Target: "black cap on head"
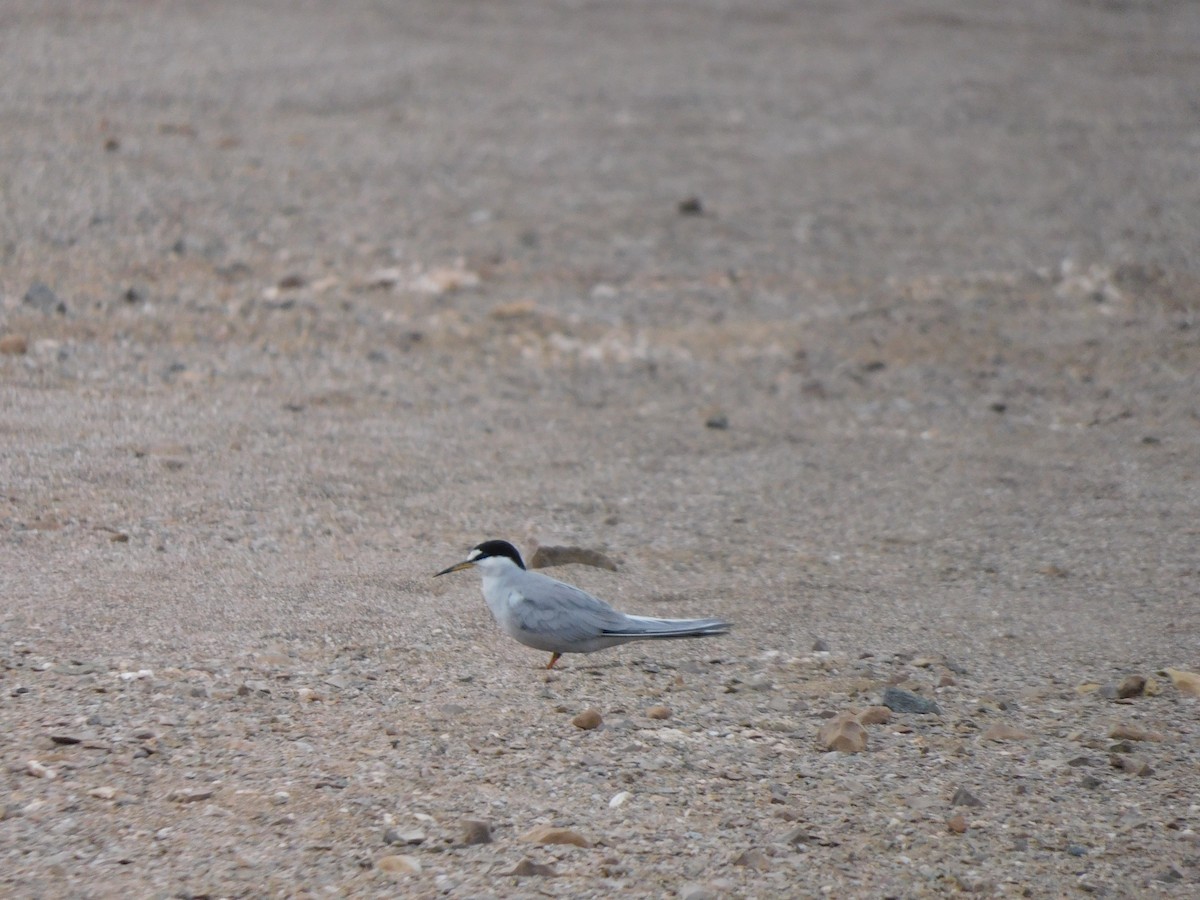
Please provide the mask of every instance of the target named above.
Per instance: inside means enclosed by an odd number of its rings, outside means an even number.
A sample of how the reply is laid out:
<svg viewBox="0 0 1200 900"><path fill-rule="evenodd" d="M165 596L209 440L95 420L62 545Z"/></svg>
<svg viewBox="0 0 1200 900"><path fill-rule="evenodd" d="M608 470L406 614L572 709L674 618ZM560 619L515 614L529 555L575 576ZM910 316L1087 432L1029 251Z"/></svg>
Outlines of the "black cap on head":
<svg viewBox="0 0 1200 900"><path fill-rule="evenodd" d="M511 543L501 540L488 540L478 545L474 548L469 558L473 561L489 557L506 557L513 561L519 568L525 569L526 567L518 551Z"/></svg>

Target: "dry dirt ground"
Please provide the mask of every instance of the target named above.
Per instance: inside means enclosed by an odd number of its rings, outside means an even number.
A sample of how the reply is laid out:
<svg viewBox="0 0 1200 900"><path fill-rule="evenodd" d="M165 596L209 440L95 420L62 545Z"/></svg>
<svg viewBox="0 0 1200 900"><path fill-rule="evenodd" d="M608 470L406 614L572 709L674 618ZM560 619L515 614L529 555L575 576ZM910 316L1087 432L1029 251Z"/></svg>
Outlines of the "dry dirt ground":
<svg viewBox="0 0 1200 900"><path fill-rule="evenodd" d="M1200 5L1188 0L1025 0L1011 3L560 0L365 2L5 2L0 7L0 778L0 894L17 897L650 897L1195 896L1200 889L1200 703L1165 672L1200 668ZM734 619L728 638L625 647L542 671L545 657L497 635L471 574L429 578L486 537L595 548L618 560L618 573L573 565L553 571L635 612ZM868 726L865 753L826 752L816 734L832 715L878 704L891 684L938 705ZM565 845L528 839L543 824L567 829ZM488 822L491 843L467 843L465 820ZM592 731L571 724L587 708L604 720Z"/></svg>

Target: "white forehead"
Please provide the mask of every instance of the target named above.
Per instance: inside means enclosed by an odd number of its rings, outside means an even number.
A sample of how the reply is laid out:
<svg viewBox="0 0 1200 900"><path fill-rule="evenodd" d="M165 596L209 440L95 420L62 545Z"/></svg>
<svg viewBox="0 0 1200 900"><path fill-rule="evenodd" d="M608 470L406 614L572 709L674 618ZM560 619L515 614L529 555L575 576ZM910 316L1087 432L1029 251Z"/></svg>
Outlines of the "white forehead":
<svg viewBox="0 0 1200 900"><path fill-rule="evenodd" d="M470 552L467 557L467 561L472 561L478 559L482 555L482 551L477 548L473 548Z"/></svg>

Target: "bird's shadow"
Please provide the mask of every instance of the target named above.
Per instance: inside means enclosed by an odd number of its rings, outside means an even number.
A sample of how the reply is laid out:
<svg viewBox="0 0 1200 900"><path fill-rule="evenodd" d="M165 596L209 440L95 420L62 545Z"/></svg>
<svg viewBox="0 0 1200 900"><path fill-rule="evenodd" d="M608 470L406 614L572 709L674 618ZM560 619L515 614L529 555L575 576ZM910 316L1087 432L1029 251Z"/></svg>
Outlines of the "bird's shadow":
<svg viewBox="0 0 1200 900"><path fill-rule="evenodd" d="M553 669L547 669L543 666L538 667L549 674L574 672L590 674L598 677L609 671L621 669L639 670L645 673L652 674L675 670L676 666L659 662L654 662L647 658L642 658L633 660L614 660L597 663L572 663L565 665L560 664Z"/></svg>

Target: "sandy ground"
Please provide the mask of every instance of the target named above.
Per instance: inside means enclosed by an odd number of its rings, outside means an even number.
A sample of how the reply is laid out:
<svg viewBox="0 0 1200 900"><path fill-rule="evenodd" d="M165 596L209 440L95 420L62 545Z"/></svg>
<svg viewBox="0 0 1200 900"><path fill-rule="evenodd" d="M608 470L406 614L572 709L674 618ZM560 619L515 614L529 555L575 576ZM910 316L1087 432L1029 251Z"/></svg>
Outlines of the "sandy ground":
<svg viewBox="0 0 1200 900"><path fill-rule="evenodd" d="M1200 6L1191 2L769 2L57 2L10 0L0 8L0 755L0 894L24 897L494 896L639 897L1195 896L1200 889L1200 705L1165 670L1200 670ZM498 635L470 574L429 578L484 538L595 548L619 562L618 573L573 565L552 571L634 612L734 619L730 637L620 648L543 671L544 657ZM878 705L891 685L938 705L868 726L865 753L827 752L816 733L837 714ZM467 819L489 823L491 843L468 843ZM592 731L571 724L587 708L604 720Z"/></svg>

